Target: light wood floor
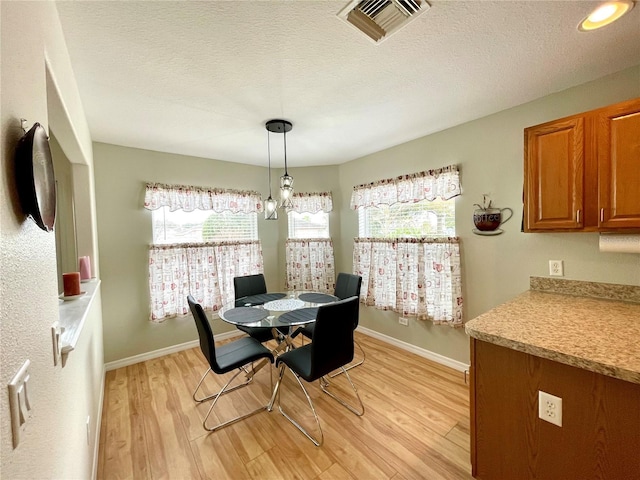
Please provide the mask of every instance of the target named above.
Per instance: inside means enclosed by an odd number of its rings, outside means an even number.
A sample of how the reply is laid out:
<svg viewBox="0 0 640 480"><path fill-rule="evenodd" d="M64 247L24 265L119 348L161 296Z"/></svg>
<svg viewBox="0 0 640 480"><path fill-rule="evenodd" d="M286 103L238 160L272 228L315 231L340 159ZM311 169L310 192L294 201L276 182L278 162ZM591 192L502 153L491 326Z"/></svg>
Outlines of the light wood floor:
<svg viewBox="0 0 640 480"><path fill-rule="evenodd" d="M366 408L364 416L357 417L323 393L315 381L308 389L318 413L324 432L324 444L317 448L279 413L277 407L271 412L265 411L213 433L206 432L201 425L210 403L198 405L191 398L192 391L207 367L199 349L193 349L107 372L100 438L98 479L367 479L420 479L439 480L470 479L468 391L462 374L357 332L356 337L368 356L363 365L350 371ZM253 384L222 397L219 402L222 417L266 403L270 392L269 368L258 373ZM289 372L282 387L282 406L310 427L312 418L299 387ZM222 384L219 376L209 375L208 390L217 391ZM346 381L342 375L335 378L335 388L340 388Z"/></svg>

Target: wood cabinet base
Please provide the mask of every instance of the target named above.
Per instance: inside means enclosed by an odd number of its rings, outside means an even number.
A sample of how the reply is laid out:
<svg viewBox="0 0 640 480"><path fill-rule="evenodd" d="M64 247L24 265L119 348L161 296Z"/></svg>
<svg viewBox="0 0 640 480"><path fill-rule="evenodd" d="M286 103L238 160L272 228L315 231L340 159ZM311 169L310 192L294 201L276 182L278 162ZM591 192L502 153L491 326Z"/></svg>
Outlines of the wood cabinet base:
<svg viewBox="0 0 640 480"><path fill-rule="evenodd" d="M578 480L599 479L640 480L640 385L616 379L477 340L471 338L471 452L473 477L483 480L538 479ZM538 418L538 393L539 389L562 398L562 428Z"/></svg>

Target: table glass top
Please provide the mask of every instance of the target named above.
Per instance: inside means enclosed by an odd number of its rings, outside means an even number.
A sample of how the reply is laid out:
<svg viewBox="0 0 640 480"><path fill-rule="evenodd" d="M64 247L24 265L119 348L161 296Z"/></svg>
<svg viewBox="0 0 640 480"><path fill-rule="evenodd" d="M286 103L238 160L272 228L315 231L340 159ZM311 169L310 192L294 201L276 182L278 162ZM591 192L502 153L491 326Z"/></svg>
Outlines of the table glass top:
<svg viewBox="0 0 640 480"><path fill-rule="evenodd" d="M221 319L228 323L253 327L289 327L307 324L315 321L318 306L339 300L333 295L314 292L296 292L265 294L243 298L225 305L218 313Z"/></svg>

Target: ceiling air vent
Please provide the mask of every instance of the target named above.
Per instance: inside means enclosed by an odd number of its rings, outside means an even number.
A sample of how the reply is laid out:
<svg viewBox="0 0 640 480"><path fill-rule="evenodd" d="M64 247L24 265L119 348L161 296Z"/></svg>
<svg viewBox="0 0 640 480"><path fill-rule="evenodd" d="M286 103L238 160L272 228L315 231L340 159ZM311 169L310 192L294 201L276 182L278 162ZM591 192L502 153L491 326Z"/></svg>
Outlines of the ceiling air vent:
<svg viewBox="0 0 640 480"><path fill-rule="evenodd" d="M428 10L431 6L424 0L357 0L348 4L337 16L362 32L377 44L381 42L402 28Z"/></svg>

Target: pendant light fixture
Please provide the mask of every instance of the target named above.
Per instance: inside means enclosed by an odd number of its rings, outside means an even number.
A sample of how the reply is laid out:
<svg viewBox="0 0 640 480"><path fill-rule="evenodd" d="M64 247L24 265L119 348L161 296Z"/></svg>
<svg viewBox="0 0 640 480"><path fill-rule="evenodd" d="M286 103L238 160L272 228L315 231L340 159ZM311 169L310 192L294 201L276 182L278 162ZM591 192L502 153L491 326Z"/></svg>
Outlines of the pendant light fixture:
<svg viewBox="0 0 640 480"><path fill-rule="evenodd" d="M267 126L268 150L268 171L269 193L269 197L264 202L264 210L265 220L277 220L278 217L277 212L277 201L272 198L271 189L271 171L270 148L270 137L269 122L267 122L266 128Z"/></svg>
<svg viewBox="0 0 640 480"><path fill-rule="evenodd" d="M285 170L284 175L280 177L280 188L281 196L280 207L286 209L293 207L292 199L293 193L293 178L288 174L287 167L287 156L286 133L292 130L292 123L285 120L275 119L267 122L266 127L268 131L276 133L283 133L284 149L284 156Z"/></svg>

